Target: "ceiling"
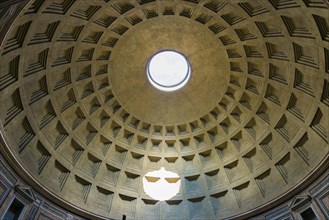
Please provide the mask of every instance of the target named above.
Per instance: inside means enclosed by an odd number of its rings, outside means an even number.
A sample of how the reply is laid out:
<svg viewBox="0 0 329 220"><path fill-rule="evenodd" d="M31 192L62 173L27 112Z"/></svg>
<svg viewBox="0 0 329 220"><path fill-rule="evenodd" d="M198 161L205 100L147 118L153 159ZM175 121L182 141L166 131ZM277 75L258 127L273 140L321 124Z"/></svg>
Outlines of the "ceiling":
<svg viewBox="0 0 329 220"><path fill-rule="evenodd" d="M1 130L5 153L21 173L38 191L62 206L84 216L95 218L120 218L124 215L136 219L178 219L182 217L204 219L232 218L253 215L282 201L301 182L305 181L310 173L316 171L329 153L329 26L328 5L325 0L276 0L258 1L236 0L156 0L34 0L28 2L5 36L0 51ZM184 54L191 64L192 74L189 83L180 90L172 92L159 91L150 84L146 75L146 66L150 57L157 52L165 49L176 50ZM144 193L142 183L143 176L148 172L162 168L178 173L182 184L179 194L165 202L157 202Z"/></svg>

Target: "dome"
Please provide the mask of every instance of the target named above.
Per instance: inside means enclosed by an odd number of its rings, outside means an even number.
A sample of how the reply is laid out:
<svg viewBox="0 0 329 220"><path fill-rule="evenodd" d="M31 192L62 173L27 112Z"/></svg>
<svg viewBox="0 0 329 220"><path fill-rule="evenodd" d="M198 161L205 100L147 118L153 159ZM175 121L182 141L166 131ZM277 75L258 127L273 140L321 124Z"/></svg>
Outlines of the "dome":
<svg viewBox="0 0 329 220"><path fill-rule="evenodd" d="M90 219L121 219L123 215L131 219L201 219L230 219L250 217L272 208L292 195L302 183L307 183L311 174L328 165L329 139L329 32L328 3L317 0L269 0L265 1L239 0L178 0L32 0L25 3L15 18L6 20L7 32L2 35L0 53L0 80L1 106L0 110L1 152L20 175L40 193L51 201L77 214ZM171 92L158 90L147 75L150 59L162 51L176 51L187 60L189 74L184 79L184 85ZM166 201L159 201L150 197L143 189L143 177L148 173L162 168L179 176L181 185L178 194Z"/></svg>

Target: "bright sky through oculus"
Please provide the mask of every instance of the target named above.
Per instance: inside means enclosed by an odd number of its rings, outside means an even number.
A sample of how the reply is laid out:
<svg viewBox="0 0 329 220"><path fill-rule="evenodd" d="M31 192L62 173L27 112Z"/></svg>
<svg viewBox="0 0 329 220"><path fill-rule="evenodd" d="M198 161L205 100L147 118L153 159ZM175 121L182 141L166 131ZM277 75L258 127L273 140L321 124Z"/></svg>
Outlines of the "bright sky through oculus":
<svg viewBox="0 0 329 220"><path fill-rule="evenodd" d="M180 53L175 51L168 50L164 51L161 51L152 56L148 64L147 69L147 74L148 78L152 85L158 89L165 91L174 91L179 89L183 87L188 81L190 77L191 71L190 65L186 57Z"/></svg>

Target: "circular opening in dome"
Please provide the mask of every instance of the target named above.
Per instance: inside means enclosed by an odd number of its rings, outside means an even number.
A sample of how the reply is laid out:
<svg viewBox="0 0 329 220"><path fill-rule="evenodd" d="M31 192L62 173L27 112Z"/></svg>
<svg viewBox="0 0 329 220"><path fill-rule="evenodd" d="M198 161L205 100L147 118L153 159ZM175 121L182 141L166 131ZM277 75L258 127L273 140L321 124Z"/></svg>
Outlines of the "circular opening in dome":
<svg viewBox="0 0 329 220"><path fill-rule="evenodd" d="M158 52L151 57L148 63L147 68L147 75L149 80L154 87L160 90L165 91L174 91L179 89L186 85L190 77L191 73L191 68L189 62L186 57L182 54L176 51L170 50L167 50Z"/></svg>
<svg viewBox="0 0 329 220"><path fill-rule="evenodd" d="M143 186L145 193L155 200L163 201L168 200L173 197L179 192L181 183L179 176L175 173L170 171L165 170L165 168L161 166L161 169L156 171L148 172L143 178Z"/></svg>

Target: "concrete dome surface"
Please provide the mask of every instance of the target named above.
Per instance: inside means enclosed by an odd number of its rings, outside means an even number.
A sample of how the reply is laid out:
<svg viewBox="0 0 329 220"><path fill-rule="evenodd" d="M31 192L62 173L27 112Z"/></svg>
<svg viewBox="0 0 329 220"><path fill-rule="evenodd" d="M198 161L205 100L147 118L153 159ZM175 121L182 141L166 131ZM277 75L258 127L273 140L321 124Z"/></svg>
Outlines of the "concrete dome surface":
<svg viewBox="0 0 329 220"><path fill-rule="evenodd" d="M35 187L38 192L66 209L90 219L121 219L124 214L129 219L224 219L247 218L275 206L289 196L314 173L328 165L329 134L329 6L326 0L144 0L28 0L1 37L0 60L0 106L1 152L26 181ZM148 62L153 55L162 50L171 50L181 52L190 63L192 74L185 86L173 92L160 91L151 84L146 73ZM158 170L162 167L179 175L181 184L178 194L167 201L157 201L148 196L143 189L143 178L146 173Z"/></svg>

